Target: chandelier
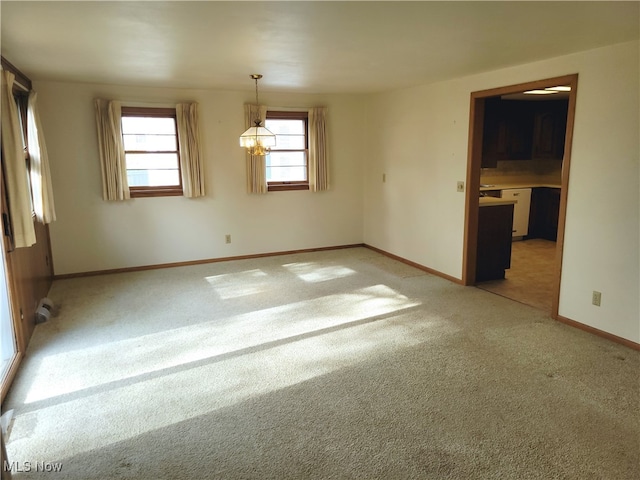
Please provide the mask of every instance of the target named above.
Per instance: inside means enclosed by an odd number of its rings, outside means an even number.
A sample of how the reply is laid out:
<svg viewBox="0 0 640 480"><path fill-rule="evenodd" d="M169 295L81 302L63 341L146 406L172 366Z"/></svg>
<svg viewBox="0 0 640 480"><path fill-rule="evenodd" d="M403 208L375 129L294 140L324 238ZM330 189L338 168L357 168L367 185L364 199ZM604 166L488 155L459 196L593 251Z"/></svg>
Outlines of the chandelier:
<svg viewBox="0 0 640 480"><path fill-rule="evenodd" d="M255 125L247 129L240 137L240 146L246 148L249 154L256 156L263 156L269 154L270 148L276 145L276 135L261 125L261 121L259 115L259 107L256 112L256 118L254 122ZM258 80L262 78L262 75L258 74L253 74L249 76L255 80L256 96L256 105L259 106L258 97Z"/></svg>

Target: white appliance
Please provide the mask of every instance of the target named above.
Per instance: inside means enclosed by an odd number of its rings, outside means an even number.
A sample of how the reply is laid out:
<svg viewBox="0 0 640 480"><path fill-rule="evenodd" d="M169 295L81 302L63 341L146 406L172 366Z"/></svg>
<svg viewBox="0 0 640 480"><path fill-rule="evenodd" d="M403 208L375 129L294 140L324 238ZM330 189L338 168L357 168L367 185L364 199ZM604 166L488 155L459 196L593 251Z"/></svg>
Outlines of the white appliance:
<svg viewBox="0 0 640 480"><path fill-rule="evenodd" d="M512 233L512 237L522 237L528 234L529 215L531 200L531 188L523 188L519 189L506 189L502 190L501 199L515 200Z"/></svg>

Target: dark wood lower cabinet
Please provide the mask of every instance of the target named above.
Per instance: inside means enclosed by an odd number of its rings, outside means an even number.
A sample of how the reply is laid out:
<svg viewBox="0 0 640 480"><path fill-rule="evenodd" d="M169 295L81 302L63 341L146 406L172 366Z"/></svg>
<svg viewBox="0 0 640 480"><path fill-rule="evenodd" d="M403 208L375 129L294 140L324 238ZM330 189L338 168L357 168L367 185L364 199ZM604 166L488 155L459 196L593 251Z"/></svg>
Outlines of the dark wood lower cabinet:
<svg viewBox="0 0 640 480"><path fill-rule="evenodd" d="M530 210L528 238L540 238L553 241L557 240L558 222L560 203L560 197L561 189L555 188L539 187L532 190L531 206Z"/></svg>
<svg viewBox="0 0 640 480"><path fill-rule="evenodd" d="M513 204L497 205L483 206L479 208L476 277L477 282L504 278L506 269L510 268L512 237L513 214L514 208Z"/></svg>

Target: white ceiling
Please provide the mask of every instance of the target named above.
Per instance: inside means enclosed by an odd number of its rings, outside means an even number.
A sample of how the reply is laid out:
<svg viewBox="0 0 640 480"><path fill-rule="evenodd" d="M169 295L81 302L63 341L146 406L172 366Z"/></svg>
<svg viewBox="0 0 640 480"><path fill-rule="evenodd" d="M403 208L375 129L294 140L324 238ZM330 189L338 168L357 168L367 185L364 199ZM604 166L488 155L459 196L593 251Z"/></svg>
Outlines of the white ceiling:
<svg viewBox="0 0 640 480"><path fill-rule="evenodd" d="M519 2L422 2L271 2L163 1L131 2L127 1L41 2L1 0L1 54L33 79L194 88L253 89L250 73L263 73L260 90L320 93L375 92L434 82L639 38L640 2Z"/></svg>

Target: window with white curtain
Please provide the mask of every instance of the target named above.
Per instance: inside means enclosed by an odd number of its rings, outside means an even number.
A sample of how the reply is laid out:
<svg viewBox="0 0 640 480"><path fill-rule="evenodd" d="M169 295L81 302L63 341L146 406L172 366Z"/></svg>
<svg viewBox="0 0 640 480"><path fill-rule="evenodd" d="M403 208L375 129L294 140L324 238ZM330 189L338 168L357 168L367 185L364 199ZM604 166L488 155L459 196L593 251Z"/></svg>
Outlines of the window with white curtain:
<svg viewBox="0 0 640 480"><path fill-rule="evenodd" d="M309 146L308 137L308 112L267 111L265 127L276 135L276 145L266 157L265 162L268 191L295 190L309 190L308 150Z"/></svg>
<svg viewBox="0 0 640 480"><path fill-rule="evenodd" d="M122 106L122 133L126 164L127 180L131 197L166 196L172 196L183 195L182 179L180 161L180 151L177 132L176 119L176 108L128 107Z"/></svg>

